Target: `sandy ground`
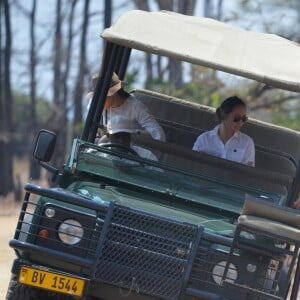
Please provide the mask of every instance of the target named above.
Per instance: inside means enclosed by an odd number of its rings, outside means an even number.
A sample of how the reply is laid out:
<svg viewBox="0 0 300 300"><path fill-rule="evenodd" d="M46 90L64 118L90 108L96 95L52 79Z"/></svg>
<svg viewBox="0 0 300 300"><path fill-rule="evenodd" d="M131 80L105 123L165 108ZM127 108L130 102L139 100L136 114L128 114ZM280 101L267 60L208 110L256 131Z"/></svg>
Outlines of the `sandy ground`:
<svg viewBox="0 0 300 300"><path fill-rule="evenodd" d="M0 231L0 299L5 299L7 289L10 278L11 265L15 257L15 254L13 249L9 247L9 240L13 238L13 237L17 222L19 209L18 205L6 203L2 201L0 205L0 226L1 230Z"/></svg>

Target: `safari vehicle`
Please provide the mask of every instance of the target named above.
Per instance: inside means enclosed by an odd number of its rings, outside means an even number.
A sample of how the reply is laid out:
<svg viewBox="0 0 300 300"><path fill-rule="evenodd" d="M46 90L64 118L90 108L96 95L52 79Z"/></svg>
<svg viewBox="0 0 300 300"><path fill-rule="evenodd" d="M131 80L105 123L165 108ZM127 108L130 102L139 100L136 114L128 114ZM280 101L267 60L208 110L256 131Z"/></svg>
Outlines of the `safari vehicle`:
<svg viewBox="0 0 300 300"><path fill-rule="evenodd" d="M191 151L192 145L199 133L212 128L215 123L213 108L145 90L135 90L135 96L145 103L165 130L166 142L136 137L134 143L152 150L158 156L158 162L144 159L115 145L101 146L94 143L111 78L114 71L124 78L132 49L168 57L249 78L276 88L300 92L300 69L296 66L300 59L300 46L277 36L244 31L213 20L181 15L168 12L154 12L132 11L125 14L112 26L101 33L106 43L100 74L81 137L74 139L69 157L62 169L49 163L55 144L55 134L44 129L38 135L34 155L39 162L52 173L56 187L48 188L29 183L25 185L26 193L14 237L9 243L18 255L12 267L12 274L6 300L52 299L216 299L237 300L296 299L299 286L300 213L289 206L297 197L300 184L300 136L298 132L252 119L242 128L254 139L256 150L256 168Z"/></svg>

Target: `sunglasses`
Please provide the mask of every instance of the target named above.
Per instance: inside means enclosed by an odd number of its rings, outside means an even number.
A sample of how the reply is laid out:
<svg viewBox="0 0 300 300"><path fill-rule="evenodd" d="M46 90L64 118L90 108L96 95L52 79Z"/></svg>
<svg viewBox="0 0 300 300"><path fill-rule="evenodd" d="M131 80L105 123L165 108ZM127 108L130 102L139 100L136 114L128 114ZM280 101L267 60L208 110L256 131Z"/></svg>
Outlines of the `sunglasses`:
<svg viewBox="0 0 300 300"><path fill-rule="evenodd" d="M241 116L239 115L240 116L235 116L233 120L233 122L237 123L241 121L244 123L248 120L248 116L246 115Z"/></svg>

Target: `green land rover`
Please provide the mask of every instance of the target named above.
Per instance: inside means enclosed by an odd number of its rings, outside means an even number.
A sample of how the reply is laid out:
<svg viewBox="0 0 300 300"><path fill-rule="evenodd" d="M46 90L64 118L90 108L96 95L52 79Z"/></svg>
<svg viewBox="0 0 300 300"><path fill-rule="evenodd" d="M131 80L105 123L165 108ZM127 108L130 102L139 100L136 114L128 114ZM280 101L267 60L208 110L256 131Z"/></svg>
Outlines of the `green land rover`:
<svg viewBox="0 0 300 300"><path fill-rule="evenodd" d="M190 150L199 133L212 129L216 122L213 108L147 90L134 90L134 95L145 104L165 131L166 142L135 136L133 143L153 151L159 160L155 161L136 156L117 147L105 147L94 143L113 71L124 79L132 50L164 56L255 80L272 87L300 93L300 68L296 66L300 59L300 46L278 36L251 32L235 28L214 20L181 15L169 12L130 11L119 18L116 23L101 34L106 43L100 74L81 137L74 139L68 159L62 167L50 165L56 138L55 133L42 129L37 138L34 156L53 176L55 187L50 188L28 183L15 234L10 243L16 254L6 300L103 299L107 300L126 299L148 300L161 299L193 299L236 300L297 299L300 277L299 255L300 237L300 212L290 207L298 195L300 184L300 133L253 119L246 123L242 130L254 139L256 153L256 166L252 167Z"/></svg>

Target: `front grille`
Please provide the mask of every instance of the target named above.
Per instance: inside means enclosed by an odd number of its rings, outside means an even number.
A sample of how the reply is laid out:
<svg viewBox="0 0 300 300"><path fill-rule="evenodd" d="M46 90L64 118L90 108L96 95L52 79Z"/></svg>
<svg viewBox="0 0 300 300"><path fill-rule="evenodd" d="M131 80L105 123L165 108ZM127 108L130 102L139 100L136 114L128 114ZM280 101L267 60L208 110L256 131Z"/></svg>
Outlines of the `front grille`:
<svg viewBox="0 0 300 300"><path fill-rule="evenodd" d="M108 207L58 189L45 189L29 184L28 190L42 195L36 200L33 194L28 192L24 200L14 240L11 242L11 246L18 250L21 255L28 253L28 258L36 263L80 275L85 275L95 281L108 283L118 287L121 294L126 295L132 291L155 296L164 299L177 299L182 289L184 280L189 272L187 267L192 259L191 251L197 246L195 241L198 230L197 226L175 221L111 203ZM72 218L81 222L84 232L84 237L80 243L73 245L65 245L58 239L58 227L63 220ZM47 208L54 208L55 216L47 217L45 212ZM42 231L47 232L47 237L42 235ZM46 261L45 256L49 257Z"/></svg>
<svg viewBox="0 0 300 300"><path fill-rule="evenodd" d="M190 255L191 249L197 230L196 226L189 225L164 219L124 207L116 206L114 209L111 221L99 261L97 265L96 278L99 280L120 286L124 294L134 291L148 294L158 296L165 299L174 299L178 298L181 288L183 275Z"/></svg>
<svg viewBox="0 0 300 300"><path fill-rule="evenodd" d="M288 268L292 269L299 251L298 242L287 238L245 228L237 230L234 239L219 236L212 233L205 233L204 228L160 217L118 205L112 202L108 205L87 199L61 189L48 189L28 184L14 239L9 244L18 251L20 256L40 264L89 278L95 281L108 283L118 287L121 295L125 296L133 292L146 294L165 299L179 299L180 293L198 297L216 297L221 294L224 299L236 299L236 295L242 300L253 300L280 299L286 294L290 276L285 272ZM82 240L74 245L64 245L58 236L58 227L66 219L80 220L84 233ZM50 208L56 211L52 217L45 211ZM38 199L31 199L31 192L41 195ZM231 271L225 273L225 266ZM238 275L232 277L237 269ZM251 233L245 236L245 232Z"/></svg>
<svg viewBox="0 0 300 300"><path fill-rule="evenodd" d="M216 266L220 265L225 267L225 263L228 258L228 253L229 249L224 246L215 244L216 248L223 248L223 250L211 248L202 239L202 244L199 245L192 267L188 283L189 287L197 290L206 291L212 293L220 294L225 296L225 290L222 286L221 282L222 278L217 270ZM224 297L224 299L232 299L229 297ZM226 296L228 296L227 292Z"/></svg>

